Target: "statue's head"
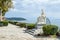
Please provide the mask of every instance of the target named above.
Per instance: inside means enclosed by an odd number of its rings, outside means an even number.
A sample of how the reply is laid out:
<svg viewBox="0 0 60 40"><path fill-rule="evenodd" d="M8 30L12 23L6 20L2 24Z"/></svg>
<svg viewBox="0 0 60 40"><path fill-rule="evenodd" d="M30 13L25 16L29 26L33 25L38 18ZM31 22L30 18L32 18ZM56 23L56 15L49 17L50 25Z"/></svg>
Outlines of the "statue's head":
<svg viewBox="0 0 60 40"><path fill-rule="evenodd" d="M40 11L42 11L41 15L42 17L46 17L46 16L43 9Z"/></svg>

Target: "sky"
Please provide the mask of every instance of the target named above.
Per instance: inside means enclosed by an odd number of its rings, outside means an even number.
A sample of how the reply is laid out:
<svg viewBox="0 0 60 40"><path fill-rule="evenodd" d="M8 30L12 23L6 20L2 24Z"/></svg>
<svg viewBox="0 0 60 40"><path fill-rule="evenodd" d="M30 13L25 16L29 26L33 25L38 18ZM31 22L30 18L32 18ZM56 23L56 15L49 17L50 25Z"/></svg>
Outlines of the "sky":
<svg viewBox="0 0 60 40"><path fill-rule="evenodd" d="M39 15L40 17L41 11L41 9L44 9L44 12L48 18L56 18L56 19L60 18L60 0L12 0L13 4L13 7L15 8L11 8L7 13L6 11L5 17L20 17L28 19L32 19L35 20Z"/></svg>

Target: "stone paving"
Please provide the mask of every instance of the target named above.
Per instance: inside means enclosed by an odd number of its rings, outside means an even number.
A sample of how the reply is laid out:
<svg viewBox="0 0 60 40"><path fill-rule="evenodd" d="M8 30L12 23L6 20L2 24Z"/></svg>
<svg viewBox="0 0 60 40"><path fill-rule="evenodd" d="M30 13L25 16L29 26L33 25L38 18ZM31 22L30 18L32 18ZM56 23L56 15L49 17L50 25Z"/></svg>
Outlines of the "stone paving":
<svg viewBox="0 0 60 40"><path fill-rule="evenodd" d="M39 37L41 38L36 38L33 36L29 34L24 32L25 28L19 28L19 26L15 26L15 25L10 24L6 27L0 27L0 40L60 40L57 38L43 38Z"/></svg>

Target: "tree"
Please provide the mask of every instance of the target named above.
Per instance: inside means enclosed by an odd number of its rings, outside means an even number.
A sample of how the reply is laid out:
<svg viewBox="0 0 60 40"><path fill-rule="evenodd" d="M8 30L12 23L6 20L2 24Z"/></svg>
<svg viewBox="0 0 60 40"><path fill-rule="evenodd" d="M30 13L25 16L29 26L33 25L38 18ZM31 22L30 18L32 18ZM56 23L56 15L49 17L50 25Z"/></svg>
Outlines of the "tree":
<svg viewBox="0 0 60 40"><path fill-rule="evenodd" d="M4 16L7 11L11 8L12 8L13 4L12 6L12 0L0 0L0 8L2 11L2 16Z"/></svg>

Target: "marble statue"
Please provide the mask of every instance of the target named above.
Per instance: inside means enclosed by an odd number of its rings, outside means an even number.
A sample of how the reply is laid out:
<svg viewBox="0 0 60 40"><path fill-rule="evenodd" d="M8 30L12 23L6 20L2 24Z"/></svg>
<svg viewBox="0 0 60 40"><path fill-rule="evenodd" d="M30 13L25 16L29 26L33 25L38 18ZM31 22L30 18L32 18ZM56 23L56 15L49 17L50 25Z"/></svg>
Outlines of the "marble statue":
<svg viewBox="0 0 60 40"><path fill-rule="evenodd" d="M33 35L42 34L43 32L43 28L42 30L43 25L47 23L46 20L47 22L46 17L46 16L43 10L42 8L42 12L41 15L37 18L37 22L35 27L37 27L31 30L28 30L28 33Z"/></svg>
<svg viewBox="0 0 60 40"><path fill-rule="evenodd" d="M37 22L35 27L37 27L31 30L28 30L28 33L33 35L42 34L43 34L43 29L42 28L44 24L50 24L50 22L49 18L47 18L43 10L42 8L42 12L41 15L37 18Z"/></svg>
<svg viewBox="0 0 60 40"><path fill-rule="evenodd" d="M43 24L46 24L46 16L43 10L42 8L42 10L41 17L40 15L37 19L37 28L41 28Z"/></svg>

